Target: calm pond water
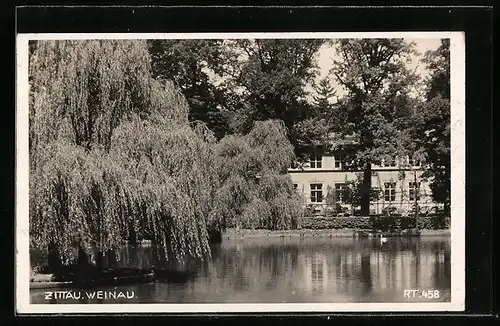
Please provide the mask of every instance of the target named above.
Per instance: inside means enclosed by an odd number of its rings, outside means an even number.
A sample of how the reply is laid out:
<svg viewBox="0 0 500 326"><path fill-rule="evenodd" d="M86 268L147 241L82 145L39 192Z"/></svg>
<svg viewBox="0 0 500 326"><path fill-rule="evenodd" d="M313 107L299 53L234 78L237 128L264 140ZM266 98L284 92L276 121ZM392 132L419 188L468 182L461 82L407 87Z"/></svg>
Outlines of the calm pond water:
<svg viewBox="0 0 500 326"><path fill-rule="evenodd" d="M151 283L92 289L30 289L31 303L227 303L266 303L333 302L344 303L367 302L409 302L450 301L450 237L429 236L418 238L390 238L383 244L375 239L334 238L322 237L302 238L264 237L232 240L224 239L222 244L213 246L213 256L210 261L196 264L194 278L180 282L155 281ZM153 264L151 247L125 247L118 265L132 267L147 268ZM439 298L422 298L409 299L404 297L404 289L413 289L439 291ZM97 290L110 291L119 296L120 292L130 298L108 299L87 299L86 292L91 294ZM45 299L47 291L71 291L74 297L80 293L80 299Z"/></svg>

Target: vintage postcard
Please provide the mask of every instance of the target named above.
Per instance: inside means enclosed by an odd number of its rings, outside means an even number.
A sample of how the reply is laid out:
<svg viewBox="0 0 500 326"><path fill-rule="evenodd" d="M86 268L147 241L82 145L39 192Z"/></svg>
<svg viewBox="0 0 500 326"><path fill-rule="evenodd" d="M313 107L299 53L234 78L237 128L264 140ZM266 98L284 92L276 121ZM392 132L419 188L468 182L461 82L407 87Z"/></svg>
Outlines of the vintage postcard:
<svg viewBox="0 0 500 326"><path fill-rule="evenodd" d="M167 313L272 312L369 312L464 311L465 292L465 34L458 32L376 32L362 33L17 34L16 179L16 307L18 313L108 313L160 312Z"/></svg>

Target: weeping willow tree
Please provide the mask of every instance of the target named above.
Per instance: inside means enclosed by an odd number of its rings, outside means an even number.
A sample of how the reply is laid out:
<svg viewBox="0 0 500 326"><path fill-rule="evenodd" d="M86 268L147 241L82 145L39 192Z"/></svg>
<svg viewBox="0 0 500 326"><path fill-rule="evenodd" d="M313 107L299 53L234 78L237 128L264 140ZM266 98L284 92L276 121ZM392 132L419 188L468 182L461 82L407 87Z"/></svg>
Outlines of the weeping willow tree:
<svg viewBox="0 0 500 326"><path fill-rule="evenodd" d="M228 136L218 142L203 123L188 121L189 108L185 99L171 82L155 80L150 75L150 61L143 41L42 41L30 46L30 87L29 128L30 154L30 243L32 248L50 249L63 265L72 262L83 253L95 256L119 248L125 239L137 234L150 238L156 245L159 257L178 261L188 257L209 257L209 231L234 226L282 229L299 227L302 213L301 200L285 173L293 158L293 149L288 140L283 124L276 121L257 122L248 134Z"/></svg>
<svg viewBox="0 0 500 326"><path fill-rule="evenodd" d="M123 220L132 222L136 230L149 235L164 257L182 260L185 256L198 257L205 257L209 255L207 225L214 190L217 184L216 174L213 167L210 163L211 147L202 128L192 128L189 124L181 125L173 121L154 117L148 120L134 119L120 125L113 136L111 155L114 162L119 162L120 179L120 207Z"/></svg>
<svg viewBox="0 0 500 326"><path fill-rule="evenodd" d="M41 41L31 46L30 67L29 147L30 152L30 247L56 249L61 264L74 261L80 251L93 255L121 247L124 238L135 232L149 235L162 249L163 257L181 259L186 256L204 257L208 255L207 225L213 197L218 183L211 162L213 135L201 124L190 125L188 121L188 107L185 100L171 83L151 79L149 57L145 43L141 41L94 41Z"/></svg>
<svg viewBox="0 0 500 326"><path fill-rule="evenodd" d="M301 198L294 190L290 178L285 174L294 157L293 147L288 140L283 122L269 120L255 122L253 129L247 135L231 135L224 138L218 143L215 149L215 157L220 185L215 194L211 216L211 222L218 226L233 226L247 228L285 229L300 227L303 212Z"/></svg>
<svg viewBox="0 0 500 326"><path fill-rule="evenodd" d="M90 41L39 41L30 59L30 134L31 154L35 154L40 145L49 144L64 134L68 138L76 145L91 149L98 147L109 150L112 132L122 120L135 113L148 114L152 107L152 80L149 73L150 65L148 53L143 42L135 41L111 41L94 40Z"/></svg>

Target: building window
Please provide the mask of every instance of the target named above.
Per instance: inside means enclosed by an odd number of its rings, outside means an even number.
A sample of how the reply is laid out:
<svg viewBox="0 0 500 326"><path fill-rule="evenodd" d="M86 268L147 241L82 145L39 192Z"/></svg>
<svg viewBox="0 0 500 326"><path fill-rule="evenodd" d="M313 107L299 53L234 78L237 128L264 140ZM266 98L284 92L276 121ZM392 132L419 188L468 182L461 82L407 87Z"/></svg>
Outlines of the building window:
<svg viewBox="0 0 500 326"><path fill-rule="evenodd" d="M345 156L343 155L335 155L334 158L334 167L340 169L342 169L343 164L345 160Z"/></svg>
<svg viewBox="0 0 500 326"><path fill-rule="evenodd" d="M420 200L420 182L409 182L409 200L411 201L418 200L416 201Z"/></svg>
<svg viewBox="0 0 500 326"><path fill-rule="evenodd" d="M314 156L310 158L310 167L313 168L322 168L322 156Z"/></svg>
<svg viewBox="0 0 500 326"><path fill-rule="evenodd" d="M384 166L387 167L396 167L396 160L393 158L389 159L384 161Z"/></svg>
<svg viewBox="0 0 500 326"><path fill-rule="evenodd" d="M311 202L314 203L322 203L323 199L322 186L322 184L314 183L316 184L310 184L311 194Z"/></svg>
<svg viewBox="0 0 500 326"><path fill-rule="evenodd" d="M371 190L370 197L371 199L369 200L379 201L381 196L382 190L382 188L380 187L372 187Z"/></svg>
<svg viewBox="0 0 500 326"><path fill-rule="evenodd" d="M384 197L385 201L395 201L396 182L387 182L385 183L384 184Z"/></svg>
<svg viewBox="0 0 500 326"><path fill-rule="evenodd" d="M344 184L339 183L335 184L335 201L338 203L344 203L344 192L346 185Z"/></svg>
<svg viewBox="0 0 500 326"><path fill-rule="evenodd" d="M408 161L409 165L413 167L418 167L420 166L420 162L419 161L414 159L410 157Z"/></svg>

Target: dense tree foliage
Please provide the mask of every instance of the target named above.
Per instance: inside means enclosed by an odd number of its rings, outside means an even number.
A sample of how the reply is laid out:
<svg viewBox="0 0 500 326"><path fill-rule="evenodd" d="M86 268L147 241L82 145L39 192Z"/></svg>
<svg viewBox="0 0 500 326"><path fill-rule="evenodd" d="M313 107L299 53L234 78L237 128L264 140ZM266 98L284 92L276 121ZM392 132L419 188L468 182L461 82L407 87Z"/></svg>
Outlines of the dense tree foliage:
<svg viewBox="0 0 500 326"><path fill-rule="evenodd" d="M231 121L233 129L240 132L247 132L252 126L254 121L272 119L282 120L288 132L288 138L294 147L295 153L301 156L316 138L315 133L317 129L313 127L314 108L306 99L305 85L313 80L316 75L317 64L315 57L324 40L306 39L257 39L255 40L237 40L228 45L243 53L235 71L229 79L231 84L238 89L237 101Z"/></svg>
<svg viewBox="0 0 500 326"><path fill-rule="evenodd" d="M186 98L190 106L189 117L190 121L202 121L214 132L217 138L222 138L228 131L226 90L223 86L214 84L213 79L222 77L227 69L228 64L232 62L234 56L230 48L225 45L223 40L214 40L195 39L191 40L152 40L148 42L152 60L152 74L155 79L172 80L179 87Z"/></svg>
<svg viewBox="0 0 500 326"><path fill-rule="evenodd" d="M434 51L427 51L422 61L427 65L427 69L430 71L430 75L427 81L427 89L426 96L428 100L439 96L445 99L450 99L450 39L442 39L439 47Z"/></svg>
<svg viewBox="0 0 500 326"><path fill-rule="evenodd" d="M205 158L210 156L210 139L197 128L192 128L188 123L188 106L184 98L172 85L151 79L148 52L144 42L132 41L45 41L39 43L31 58L30 127L30 216L32 244L40 247L55 246L66 261L75 257L75 248L81 247L90 253L119 246L131 230L152 235L165 251L167 257L181 258L186 255L202 257L208 253L206 221L211 201L211 192L214 187L212 168Z"/></svg>
<svg viewBox="0 0 500 326"><path fill-rule="evenodd" d="M450 120L450 39L443 39L438 49L434 51L428 51L423 58L423 62L427 65L430 75L426 82L426 101L421 106L414 120L415 124L413 125L414 139L418 140L418 147L424 153L426 162L426 172L423 176L430 178L432 184L430 184L434 200L445 204L445 210L449 212L451 195L450 190L451 167Z"/></svg>
<svg viewBox="0 0 500 326"><path fill-rule="evenodd" d="M320 111L325 113L329 111L332 107L332 102L334 97L336 97L336 92L330 81L328 77L324 77L326 78L321 79L318 83L313 86L315 93L313 96L313 103Z"/></svg>
<svg viewBox="0 0 500 326"><path fill-rule="evenodd" d="M32 55L30 64L32 104L30 111L30 138L33 150L39 144L49 143L58 137L57 133L63 133L75 144L90 149L97 146L109 151L112 131L122 119L133 113L147 113L150 108L151 79L149 77L149 62L146 49L134 42L105 42L96 40L85 42L76 41L58 42L39 42L36 51ZM50 128L46 124L51 124Z"/></svg>
<svg viewBox="0 0 500 326"><path fill-rule="evenodd" d="M269 121L257 121L249 133L245 135L228 135L216 146L216 164L219 168L219 178L221 185L215 197L213 220L218 221L218 225L229 225L239 227L253 228L284 229L296 228L300 225L302 214L302 201L300 197L294 190L290 178L285 174L294 157L293 149L286 135L286 129L282 122L267 120Z"/></svg>
<svg viewBox="0 0 500 326"><path fill-rule="evenodd" d="M30 61L30 238L32 247L56 249L64 264L74 260L81 250L94 255L122 246L124 240L136 236L150 238L160 249L158 253L164 258L181 260L187 256L203 258L209 256L209 231L233 225L246 225L278 229L296 227L300 223L301 207L288 177L283 174L293 157L293 149L286 136L286 131L279 122L267 121L257 124L247 135L229 136L218 143L213 133L203 122L190 120L189 102L169 78L156 79L152 77L147 44L141 41L97 41L42 41L32 45ZM244 151L240 156L233 154L239 148Z"/></svg>
<svg viewBox="0 0 500 326"><path fill-rule="evenodd" d="M338 133L339 138L352 137L354 143L349 148L355 166L364 170L361 203L362 214L368 215L371 189L371 163L379 164L383 159L390 159L401 153L404 148L401 138L404 125L412 114L412 107L409 93L417 77L407 69L407 61L414 52L412 44L408 44L402 39L343 39L334 41L334 46L340 58L334 61L334 65L331 71L336 80L345 90L347 94L339 104L345 118Z"/></svg>

